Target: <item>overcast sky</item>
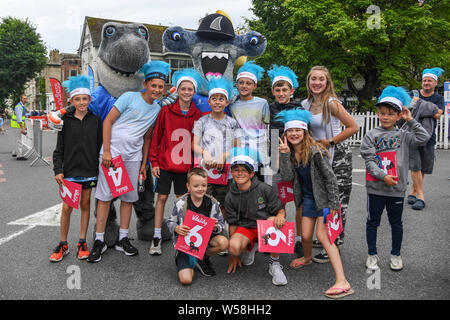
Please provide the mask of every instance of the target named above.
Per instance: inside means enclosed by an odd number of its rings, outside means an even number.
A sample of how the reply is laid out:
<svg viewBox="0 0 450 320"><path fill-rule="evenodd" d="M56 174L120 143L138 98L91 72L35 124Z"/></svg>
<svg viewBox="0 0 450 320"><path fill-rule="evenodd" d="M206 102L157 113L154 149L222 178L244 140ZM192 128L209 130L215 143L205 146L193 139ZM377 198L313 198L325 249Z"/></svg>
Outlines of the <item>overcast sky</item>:
<svg viewBox="0 0 450 320"><path fill-rule="evenodd" d="M197 29L199 19L206 13L213 13L218 10L223 10L230 16L235 27L243 23L243 17L252 18L253 14L249 9L251 5L251 0L165 0L136 0L132 1L114 0L86 0L68 1L42 0L38 1L24 0L0 0L0 17L10 16L23 19L28 18L36 27L46 45L48 50L58 49L62 52L75 53L79 46L81 31L85 16L95 17L169 26L177 25L187 28Z"/></svg>

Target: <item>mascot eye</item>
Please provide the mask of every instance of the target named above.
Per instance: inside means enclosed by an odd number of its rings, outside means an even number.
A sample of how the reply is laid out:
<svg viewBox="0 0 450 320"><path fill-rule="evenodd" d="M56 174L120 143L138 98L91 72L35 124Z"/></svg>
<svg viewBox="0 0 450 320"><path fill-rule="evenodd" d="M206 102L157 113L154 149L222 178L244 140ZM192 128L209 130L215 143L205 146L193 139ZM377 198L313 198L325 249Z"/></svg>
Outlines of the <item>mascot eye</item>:
<svg viewBox="0 0 450 320"><path fill-rule="evenodd" d="M173 32L172 35L172 40L177 41L181 40L181 34L178 32Z"/></svg>
<svg viewBox="0 0 450 320"><path fill-rule="evenodd" d="M145 38L147 38L148 34L145 28L141 27L139 27L138 30L139 35L140 35Z"/></svg>
<svg viewBox="0 0 450 320"><path fill-rule="evenodd" d="M110 26L106 28L105 31L105 35L109 37L113 36L117 31L118 30L114 27L112 26Z"/></svg>
<svg viewBox="0 0 450 320"><path fill-rule="evenodd" d="M258 36L252 36L250 40L250 44L255 46L259 44L260 40Z"/></svg>

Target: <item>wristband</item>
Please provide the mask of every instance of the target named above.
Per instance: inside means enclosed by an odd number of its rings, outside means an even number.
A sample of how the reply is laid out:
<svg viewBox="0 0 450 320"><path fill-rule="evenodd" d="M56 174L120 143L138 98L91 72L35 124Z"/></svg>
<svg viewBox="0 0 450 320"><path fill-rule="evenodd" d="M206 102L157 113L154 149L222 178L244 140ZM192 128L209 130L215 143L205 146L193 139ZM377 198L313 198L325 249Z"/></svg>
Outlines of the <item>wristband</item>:
<svg viewBox="0 0 450 320"><path fill-rule="evenodd" d="M329 140L330 146L335 146L335 141L334 143L333 139L331 139Z"/></svg>

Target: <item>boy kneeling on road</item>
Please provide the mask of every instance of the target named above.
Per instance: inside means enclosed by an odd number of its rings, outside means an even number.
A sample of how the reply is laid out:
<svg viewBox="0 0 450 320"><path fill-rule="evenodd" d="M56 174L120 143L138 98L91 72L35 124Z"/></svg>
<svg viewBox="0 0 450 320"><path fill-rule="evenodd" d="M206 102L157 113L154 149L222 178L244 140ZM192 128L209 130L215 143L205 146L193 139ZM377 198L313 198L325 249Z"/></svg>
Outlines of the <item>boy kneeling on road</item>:
<svg viewBox="0 0 450 320"><path fill-rule="evenodd" d="M228 273L236 271L237 266L247 265L248 266L253 264L256 250L255 241L256 243L258 235L257 228L257 220L273 220L276 228L279 229L283 227L286 221L286 214L281 201L278 197L278 193L269 185L256 179L254 169L256 164L255 160L257 152L251 149L235 148L232 150L231 173L234 181L231 186L225 200L226 219L229 224L229 231L230 235L229 246L230 260L229 262ZM287 281L279 261L280 253L270 253L269 273L272 277L272 283L275 285L286 285Z"/></svg>
<svg viewBox="0 0 450 320"><path fill-rule="evenodd" d="M228 240L222 235L224 220L220 209L219 202L212 197L206 194L208 183L208 176L205 170L201 168L191 168L187 175L187 185L188 193L184 195L176 202L171 216L167 223L169 229L174 237L174 244L176 244L179 235L184 236L188 235L190 228L183 223L187 210L212 218L216 221L210 241L204 259L200 260L183 252L176 250L176 263L178 270L178 277L180 282L184 285L191 285L194 274L194 268L197 268L204 276L214 276L215 272L209 257L225 250L228 246Z"/></svg>

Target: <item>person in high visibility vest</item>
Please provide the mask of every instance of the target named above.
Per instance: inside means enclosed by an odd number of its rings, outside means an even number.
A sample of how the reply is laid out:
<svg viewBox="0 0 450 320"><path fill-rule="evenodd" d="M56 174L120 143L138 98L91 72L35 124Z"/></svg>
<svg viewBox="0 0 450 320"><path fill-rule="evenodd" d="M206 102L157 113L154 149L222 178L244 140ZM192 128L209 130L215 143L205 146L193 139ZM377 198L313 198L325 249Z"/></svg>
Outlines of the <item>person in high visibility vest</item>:
<svg viewBox="0 0 450 320"><path fill-rule="evenodd" d="M19 103L15 106L11 121L11 128L16 128L16 135L17 141L14 148L12 152L12 156L19 160L27 160L23 155L23 150L21 140L21 134L26 135L27 131L25 125L25 118L26 110L25 105L27 101L27 96L22 93Z"/></svg>

